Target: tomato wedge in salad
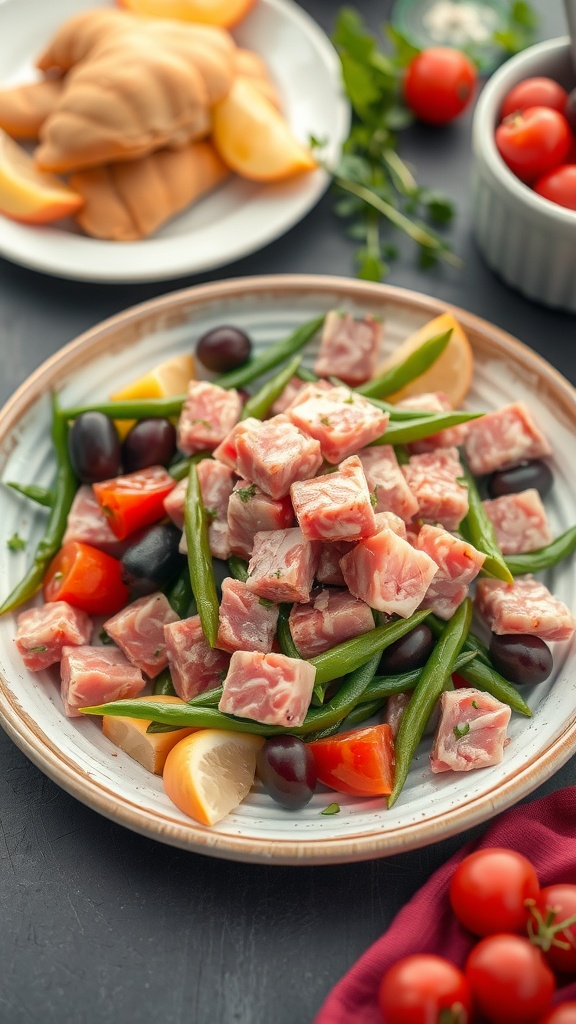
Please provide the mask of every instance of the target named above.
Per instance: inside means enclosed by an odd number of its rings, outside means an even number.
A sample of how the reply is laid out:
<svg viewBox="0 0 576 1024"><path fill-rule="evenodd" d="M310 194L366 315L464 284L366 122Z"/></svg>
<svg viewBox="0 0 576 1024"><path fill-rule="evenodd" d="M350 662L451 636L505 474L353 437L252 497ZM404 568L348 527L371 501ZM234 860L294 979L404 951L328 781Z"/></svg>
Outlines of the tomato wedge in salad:
<svg viewBox="0 0 576 1024"><path fill-rule="evenodd" d="M164 499L175 486L175 481L162 466L152 466L142 470L93 484L93 491L116 537L121 541L137 530L157 521L165 515Z"/></svg>
<svg viewBox="0 0 576 1024"><path fill-rule="evenodd" d="M387 723L350 731L309 743L308 746L313 755L316 766L318 781L331 788L343 793L360 796L388 795L392 792L394 781L394 744L390 727Z"/></svg>
<svg viewBox="0 0 576 1024"><path fill-rule="evenodd" d="M63 601L92 615L112 615L119 611L129 602L129 588L122 582L120 561L90 545L76 541L70 541L63 545L48 567L43 586L44 598L46 602Z"/></svg>

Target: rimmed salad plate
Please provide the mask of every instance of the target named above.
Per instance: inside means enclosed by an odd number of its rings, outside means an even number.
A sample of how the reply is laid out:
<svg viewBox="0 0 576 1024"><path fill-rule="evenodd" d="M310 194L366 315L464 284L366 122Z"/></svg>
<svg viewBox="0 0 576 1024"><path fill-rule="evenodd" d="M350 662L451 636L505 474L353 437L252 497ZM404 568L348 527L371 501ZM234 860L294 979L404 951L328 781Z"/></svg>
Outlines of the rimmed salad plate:
<svg viewBox="0 0 576 1024"><path fill-rule="evenodd" d="M328 186L330 177L322 168L283 182L263 185L231 175L218 189L173 219L148 240L121 243L91 238L82 234L71 220L41 227L16 223L0 215L0 254L15 263L56 276L78 280L115 283L166 280L202 272L233 262L263 247L288 231L314 207ZM323 157L328 167L336 162L349 125L349 108L342 92L340 62L328 38L314 20L292 0L259 0L233 32L238 45L255 50L264 57L283 101L283 110L295 136L304 143L311 136L323 140ZM113 6L112 0L57 0L46 5L42 0L4 0L0 5L0 83L2 87L36 79L33 62L55 30L71 15L96 6Z"/></svg>
<svg viewBox="0 0 576 1024"><path fill-rule="evenodd" d="M282 864L346 862L378 857L429 844L475 825L520 800L556 771L576 749L576 645L554 644L554 677L537 687L522 689L534 713L531 719L513 715L503 762L495 767L434 777L428 767L429 740L422 743L400 800L389 812L381 799L363 800L336 795L321 788L304 811L285 812L257 786L236 811L211 829L199 825L170 805L160 781L104 739L99 720L67 719L64 715L55 678L48 673L31 674L24 668L14 645L15 615L0 619L0 723L26 755L47 775L82 802L128 828L173 845L223 858ZM50 391L56 388L67 406L104 398L169 355L191 351L198 336L220 323L234 323L250 332L258 349L290 333L296 326L332 308L344 308L358 315L369 312L384 318L387 351L422 324L450 307L438 300L393 287L331 277L281 276L226 281L184 290L136 306L92 328L42 365L18 390L0 413L0 478L50 485L54 468L49 439ZM546 362L499 328L465 311L452 308L474 347L475 373L466 406L486 410L523 398L553 446L554 489L546 504L555 536L576 521L576 481L566 460L576 432L576 391ZM43 513L5 489L0 527L2 599L21 577L42 530ZM572 610L576 609L576 577L573 560L546 573L545 582ZM11 553L6 544L15 531L26 539L26 550ZM340 811L328 817L320 812L336 798Z"/></svg>

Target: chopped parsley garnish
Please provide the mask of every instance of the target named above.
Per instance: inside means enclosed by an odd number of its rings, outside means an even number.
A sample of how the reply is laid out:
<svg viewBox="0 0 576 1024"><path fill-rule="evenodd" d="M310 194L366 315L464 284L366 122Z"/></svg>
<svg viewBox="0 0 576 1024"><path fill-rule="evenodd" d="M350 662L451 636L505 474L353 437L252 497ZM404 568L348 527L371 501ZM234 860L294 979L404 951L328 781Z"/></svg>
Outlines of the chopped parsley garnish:
<svg viewBox="0 0 576 1024"><path fill-rule="evenodd" d="M324 425L328 427L330 427L330 422L329 417L325 416L320 418L320 422Z"/></svg>
<svg viewBox="0 0 576 1024"><path fill-rule="evenodd" d="M46 645L40 645L30 648L29 649L29 653L39 653L44 652L48 649Z"/></svg>
<svg viewBox="0 0 576 1024"><path fill-rule="evenodd" d="M209 420L203 419L194 419L190 421L192 425L195 424L200 424L208 430L213 430L213 424L208 421Z"/></svg>
<svg viewBox="0 0 576 1024"><path fill-rule="evenodd" d="M476 709L478 709L479 706L476 700L472 700L472 707Z"/></svg>
<svg viewBox="0 0 576 1024"><path fill-rule="evenodd" d="M376 492L376 488L374 491L370 493L370 500L372 508L376 508L378 501Z"/></svg>
<svg viewBox="0 0 576 1024"><path fill-rule="evenodd" d="M332 815L339 813L341 809L339 804L335 803L330 803L327 807L323 809L320 813L325 816Z"/></svg>
<svg viewBox="0 0 576 1024"><path fill-rule="evenodd" d="M466 735L470 732L470 727L469 723L465 723L461 728L458 724L453 729L454 734L457 740Z"/></svg>
<svg viewBox="0 0 576 1024"><path fill-rule="evenodd" d="M18 533L14 533L7 541L7 546L11 551L16 552L22 550L26 547L26 542L20 537Z"/></svg>
<svg viewBox="0 0 576 1024"><path fill-rule="evenodd" d="M239 489L236 493L242 502L246 503L255 495L256 491L256 484L251 484L246 487Z"/></svg>

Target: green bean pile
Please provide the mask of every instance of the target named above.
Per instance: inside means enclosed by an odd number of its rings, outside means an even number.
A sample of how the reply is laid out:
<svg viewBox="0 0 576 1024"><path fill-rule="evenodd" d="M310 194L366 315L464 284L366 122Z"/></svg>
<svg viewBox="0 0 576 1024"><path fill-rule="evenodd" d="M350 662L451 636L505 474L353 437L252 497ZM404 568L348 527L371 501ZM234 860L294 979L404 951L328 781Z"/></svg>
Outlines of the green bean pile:
<svg viewBox="0 0 576 1024"><path fill-rule="evenodd" d="M314 695L303 724L296 728L273 727L218 711L222 685L181 704L165 704L154 697L175 692L168 669L157 677L150 698L117 701L81 710L88 715L128 716L152 721L150 732L186 727L227 729L268 737L284 733L312 740L361 723L380 711L390 696L410 692L410 700L402 717L395 746L396 776L388 806L395 804L407 778L410 766L431 714L443 690L449 686L452 673L457 672L473 687L486 691L524 717L532 713L516 688L493 667L486 646L471 632L472 604L467 598L447 623L423 609L407 618L386 622L309 660L316 670ZM27 574L0 607L0 613L10 612L31 598L41 585L48 563L59 549L77 484L67 455L68 424L83 412L97 410L117 420L179 416L186 395L171 398L102 402L62 409L55 395L53 399L52 434L57 466L56 480L52 490L9 482L14 491L48 509L46 529ZM218 593L208 541L208 524L196 470L197 462L212 455L207 451L178 461L169 469L174 479L188 479L185 506L185 532L188 550L188 566L166 591L170 604L182 619L198 612L208 644L216 646L219 615ZM354 390L391 415L388 428L373 444L395 445L400 463L408 458L402 446L483 415L461 411L436 413L397 408L385 399L425 372L444 351L451 337L451 330L426 341L399 364ZM215 379L224 388L243 387L266 375L266 379L245 403L241 417L264 418L293 376L312 382L318 377L302 364L302 351L322 326L325 316L318 316L240 367ZM468 490L469 510L460 530L467 540L486 555L482 573L510 583L519 574L540 572L571 556L576 549L576 525L538 552L503 558L493 526L486 513L476 482L465 465L463 482ZM425 620L437 641L424 667L384 677L377 673L383 651ZM300 658L289 628L290 604L279 606L277 641L284 656ZM247 562L235 555L228 562L229 576L245 582L248 574Z"/></svg>

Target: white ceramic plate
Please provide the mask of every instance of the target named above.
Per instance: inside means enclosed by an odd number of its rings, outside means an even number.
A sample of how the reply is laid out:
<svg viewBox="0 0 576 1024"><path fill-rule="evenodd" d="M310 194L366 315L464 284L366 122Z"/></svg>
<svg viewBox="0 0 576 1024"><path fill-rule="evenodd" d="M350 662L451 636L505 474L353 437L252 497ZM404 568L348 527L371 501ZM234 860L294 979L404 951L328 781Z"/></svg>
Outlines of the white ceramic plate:
<svg viewBox="0 0 576 1024"><path fill-rule="evenodd" d="M308 807L298 812L284 811L257 788L235 812L210 830L183 816L165 797L161 782L105 740L98 720L65 719L55 678L50 672L30 674L23 666L14 646L15 616L0 619L0 721L22 750L52 779L89 806L130 828L175 845L223 857L264 862L307 863L368 859L431 843L483 821L527 794L565 762L576 747L576 646L555 644L555 678L524 693L535 712L533 720L512 715L510 742L501 765L468 773L433 776L428 767L429 744L423 743L398 803L388 812L382 799L359 800L319 790ZM49 390L57 388L65 405L100 399L172 353L190 351L200 333L225 321L249 330L258 348L287 335L294 327L331 308L345 308L360 315L366 312L384 316L387 351L446 306L437 300L394 288L341 279L301 276L229 281L185 290L146 303L102 323L59 352L30 377L0 413L0 478L50 485L54 469L49 440ZM576 428L576 391L546 363L499 329L463 311L455 311L475 349L476 373L468 405L486 410L523 397L553 445L555 485L547 504L555 535L576 521L576 479L562 454L572 449ZM4 490L0 523L1 599L22 576L44 520L44 513ZM576 578L573 561L547 574L546 584L574 610L576 606ZM16 530L27 539L26 552L9 553L5 543ZM328 818L319 812L336 798L341 812Z"/></svg>
<svg viewBox="0 0 576 1024"><path fill-rule="evenodd" d="M322 169L285 182L263 185L232 176L214 192L164 226L154 237L142 241L120 243L93 239L81 234L72 221L41 227L23 225L0 216L0 255L30 268L66 278L105 282L131 282L167 279L202 272L232 262L263 247L286 232L315 205L329 184L329 177ZM259 0L233 32L238 44L260 53L265 59L282 98L286 116L296 137L306 143L310 135L326 141L325 158L329 166L337 160L341 145L348 132L349 108L342 94L339 59L326 36L310 16L290 0ZM99 5L93 0L5 0L0 5L0 84L4 86L35 79L34 61L53 32L72 14ZM105 0L98 6L112 6L111 0Z"/></svg>

